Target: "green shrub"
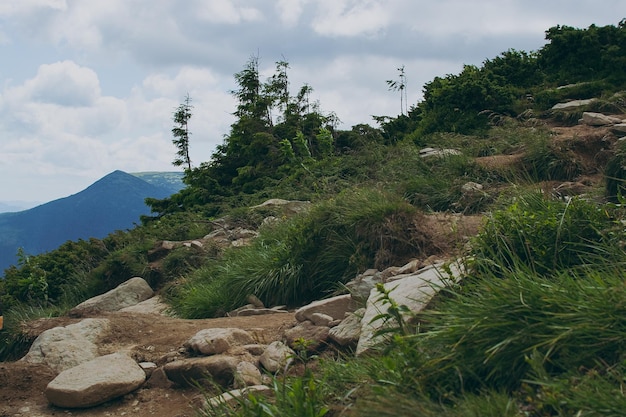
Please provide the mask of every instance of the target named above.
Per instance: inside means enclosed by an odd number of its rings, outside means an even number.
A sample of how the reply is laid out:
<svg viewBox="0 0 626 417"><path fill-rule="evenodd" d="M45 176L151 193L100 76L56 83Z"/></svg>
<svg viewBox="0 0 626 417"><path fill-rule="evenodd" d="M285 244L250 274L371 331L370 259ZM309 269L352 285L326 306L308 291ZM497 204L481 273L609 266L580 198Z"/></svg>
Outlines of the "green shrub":
<svg viewBox="0 0 626 417"><path fill-rule="evenodd" d="M608 214L607 210L591 202L577 198L566 201L552 199L539 192L518 195L511 205L490 215L483 229L473 241L473 247L477 267L489 270L514 268L519 261L528 266L538 273L543 274L562 268L567 268L591 262L604 255L607 247L602 245L606 238L602 231L613 226L613 220Z"/></svg>

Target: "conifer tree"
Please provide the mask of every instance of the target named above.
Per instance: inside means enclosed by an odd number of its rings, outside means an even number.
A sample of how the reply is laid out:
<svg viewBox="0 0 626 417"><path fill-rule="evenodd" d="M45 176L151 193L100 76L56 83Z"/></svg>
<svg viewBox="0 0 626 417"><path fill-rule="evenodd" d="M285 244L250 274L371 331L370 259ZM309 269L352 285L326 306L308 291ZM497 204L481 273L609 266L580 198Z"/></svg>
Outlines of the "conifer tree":
<svg viewBox="0 0 626 417"><path fill-rule="evenodd" d="M173 162L174 166L186 165L186 170L191 171L191 163L189 149L189 138L190 134L188 126L188 122L192 115L191 97L187 94L184 100L184 102L177 107L173 117L175 125L172 131L174 138L172 141L174 145L178 148L177 155Z"/></svg>

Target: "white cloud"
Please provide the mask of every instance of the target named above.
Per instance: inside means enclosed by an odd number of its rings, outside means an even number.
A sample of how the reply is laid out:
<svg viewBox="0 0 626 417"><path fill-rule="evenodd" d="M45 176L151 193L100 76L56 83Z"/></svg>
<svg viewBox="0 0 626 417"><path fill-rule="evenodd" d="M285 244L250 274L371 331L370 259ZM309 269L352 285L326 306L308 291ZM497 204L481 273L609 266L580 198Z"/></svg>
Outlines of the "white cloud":
<svg viewBox="0 0 626 417"><path fill-rule="evenodd" d="M309 0L277 0L275 7L280 19L280 21L288 27L292 27L297 24L302 14L304 5Z"/></svg>
<svg viewBox="0 0 626 417"><path fill-rule="evenodd" d="M251 7L239 6L230 0L199 0L195 5L197 14L200 19L213 23L237 24L242 22L259 20L263 15L258 9Z"/></svg>
<svg viewBox="0 0 626 417"><path fill-rule="evenodd" d="M44 64L40 66L35 77L27 81L24 85L24 93L33 100L46 103L50 103L68 106L84 106L92 104L100 95L100 87L97 74L90 68L82 67L71 61L64 61L51 64Z"/></svg>
<svg viewBox="0 0 626 417"><path fill-rule="evenodd" d="M325 36L344 36L348 37L360 35L374 35L387 27L390 21L391 17L383 2L372 0L320 0L318 9L312 24L313 29L319 34Z"/></svg>

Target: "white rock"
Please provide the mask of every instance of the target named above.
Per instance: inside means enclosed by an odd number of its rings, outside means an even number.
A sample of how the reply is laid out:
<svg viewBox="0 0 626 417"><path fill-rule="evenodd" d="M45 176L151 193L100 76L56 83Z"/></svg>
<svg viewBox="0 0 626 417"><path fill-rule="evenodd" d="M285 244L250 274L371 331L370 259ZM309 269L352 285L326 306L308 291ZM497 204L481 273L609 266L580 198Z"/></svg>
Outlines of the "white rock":
<svg viewBox="0 0 626 417"><path fill-rule="evenodd" d="M237 365L234 376L234 384L236 388L242 388L248 386L260 385L262 380L262 375L260 371L257 366L251 363L246 361L242 361Z"/></svg>
<svg viewBox="0 0 626 417"><path fill-rule="evenodd" d="M144 279L139 277L134 277L123 283L114 289L100 295L87 300L73 308L68 314L72 317L84 317L88 315L97 314L102 312L117 311L123 308L135 305L153 296L154 292Z"/></svg>
<svg viewBox="0 0 626 417"><path fill-rule="evenodd" d="M219 354L227 351L234 346L250 344L254 343L254 339L249 333L244 330L236 328L212 328L199 331L185 343L185 347L204 355L210 355Z"/></svg>
<svg viewBox="0 0 626 417"><path fill-rule="evenodd" d="M593 126L602 126L618 124L622 123L622 119L616 117L605 115L600 113L588 112L584 112L582 116L581 122L588 125Z"/></svg>
<svg viewBox="0 0 626 417"><path fill-rule="evenodd" d="M108 319L98 319L90 318L64 327L56 327L45 331L37 337L22 360L29 363L44 363L57 372L61 372L98 357L98 349L95 343L104 332L109 329L110 323Z"/></svg>
<svg viewBox="0 0 626 417"><path fill-rule="evenodd" d="M595 101L595 99L587 99L583 100L573 100L568 102L555 104L552 108L554 110L558 110L571 109L579 107L585 106Z"/></svg>
<svg viewBox="0 0 626 417"><path fill-rule="evenodd" d="M281 341L275 341L268 345L259 360L264 369L271 373L275 373L284 369L290 365L295 355L295 352Z"/></svg>
<svg viewBox="0 0 626 417"><path fill-rule="evenodd" d="M412 275L405 276L397 280L383 284L389 293L389 297L399 305L406 305L412 314L420 312L449 280L457 281L461 275L461 269L455 262L449 266L453 277L448 277L443 267L443 262L423 269ZM367 302L366 310L361 321L361 334L357 346L356 355L362 354L376 345L383 340L375 336L376 332L385 326L385 321L381 318L374 320L377 315L387 312L388 305L382 302L381 295L377 290L373 289Z"/></svg>
<svg viewBox="0 0 626 417"><path fill-rule="evenodd" d="M353 313L347 313L346 318L338 325L330 329L329 336L330 339L342 346L347 346L355 344L358 342L361 331L361 318L365 311L365 308L357 310Z"/></svg>
<svg viewBox="0 0 626 417"><path fill-rule="evenodd" d="M68 408L83 408L95 406L107 401L131 392L138 388L144 383L146 375L142 368L131 358L122 352L102 356L62 372L52 381L48 385L45 390L46 397L50 403L56 406Z"/></svg>
<svg viewBox="0 0 626 417"><path fill-rule="evenodd" d="M316 313L320 313L328 315L335 319L343 319L346 312L352 312L357 308L357 304L353 301L350 294L346 294L326 299L315 301L298 309L295 313L295 318L300 322L311 320L312 314Z"/></svg>

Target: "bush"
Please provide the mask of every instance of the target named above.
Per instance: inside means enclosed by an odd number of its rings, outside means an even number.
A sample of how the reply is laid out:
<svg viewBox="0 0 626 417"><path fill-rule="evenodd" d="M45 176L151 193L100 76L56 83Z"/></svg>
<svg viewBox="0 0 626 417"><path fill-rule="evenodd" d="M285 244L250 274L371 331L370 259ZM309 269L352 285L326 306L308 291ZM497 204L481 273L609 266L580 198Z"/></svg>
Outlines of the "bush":
<svg viewBox="0 0 626 417"><path fill-rule="evenodd" d="M511 205L504 209L493 213L488 219L483 230L473 241L473 245L477 268L488 270L504 270L513 268L520 262L540 274L545 274L561 268L568 268L592 262L605 255L607 238L603 232L613 226L613 221L607 210L583 199L576 198L568 201L555 200L536 192L519 195Z"/></svg>

